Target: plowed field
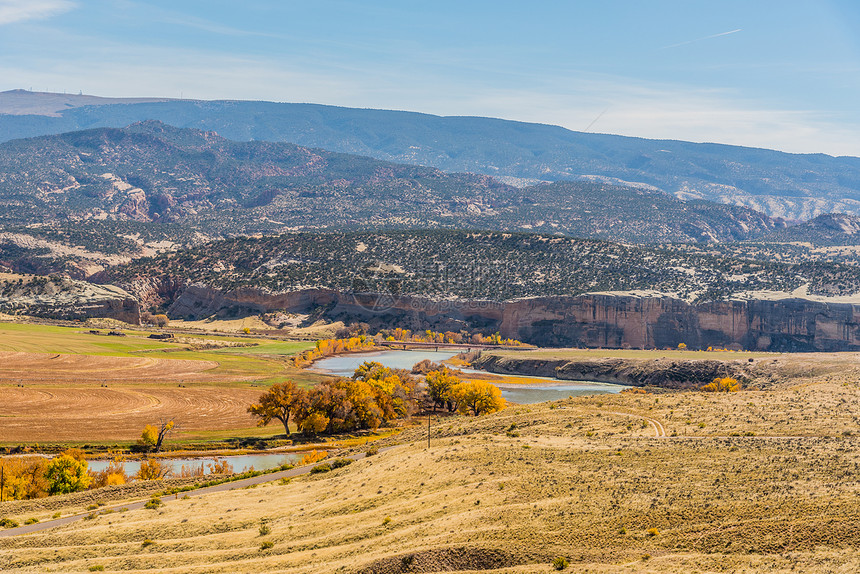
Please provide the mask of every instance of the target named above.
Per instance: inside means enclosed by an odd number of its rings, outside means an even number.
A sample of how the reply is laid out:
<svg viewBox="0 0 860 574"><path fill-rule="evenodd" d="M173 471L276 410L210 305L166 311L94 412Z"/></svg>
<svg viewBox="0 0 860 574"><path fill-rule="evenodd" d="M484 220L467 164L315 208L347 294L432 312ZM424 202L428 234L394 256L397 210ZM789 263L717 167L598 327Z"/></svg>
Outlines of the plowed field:
<svg viewBox="0 0 860 574"><path fill-rule="evenodd" d="M130 332L124 337L97 335L75 328L0 322L0 444L26 444L56 442L95 442L136 440L144 426L167 418L176 421L177 429L171 438L218 435L219 431L243 430L254 426L254 421L245 410L259 396L263 389L250 385L290 379L302 380L282 357L304 348L310 344L264 340L242 339L258 346L231 349L199 350L200 344L218 342L186 337L182 340L153 341L143 332ZM271 434L278 432L273 425Z"/></svg>
<svg viewBox="0 0 860 574"><path fill-rule="evenodd" d="M210 381L223 379L227 376L207 372L218 368L218 362L202 360L167 359L150 357L120 357L40 353L8 352L0 351L0 383L46 384L139 383L194 381Z"/></svg>
<svg viewBox="0 0 860 574"><path fill-rule="evenodd" d="M0 394L0 442L37 442L126 440L138 437L143 427L164 418L176 421L182 434L194 434L199 432L247 428L253 426L254 421L246 412L247 406L259 397L260 389L211 387L175 388L161 386L134 388L126 386L114 388L92 387L69 388L59 387L53 388L17 387L1 386Z"/></svg>

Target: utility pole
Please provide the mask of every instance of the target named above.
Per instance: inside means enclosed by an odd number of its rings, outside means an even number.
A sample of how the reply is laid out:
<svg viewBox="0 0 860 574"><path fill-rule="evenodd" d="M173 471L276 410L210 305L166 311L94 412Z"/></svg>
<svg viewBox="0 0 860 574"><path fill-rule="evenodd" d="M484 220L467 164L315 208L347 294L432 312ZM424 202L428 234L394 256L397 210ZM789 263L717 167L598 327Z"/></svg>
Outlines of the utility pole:
<svg viewBox="0 0 860 574"><path fill-rule="evenodd" d="M430 442L431 416L432 416L430 411L428 409L428 421L427 442L427 447L429 450L430 446Z"/></svg>
<svg viewBox="0 0 860 574"><path fill-rule="evenodd" d="M5 476L4 472L6 467L0 466L0 503L4 502L3 501L3 493L5 485Z"/></svg>

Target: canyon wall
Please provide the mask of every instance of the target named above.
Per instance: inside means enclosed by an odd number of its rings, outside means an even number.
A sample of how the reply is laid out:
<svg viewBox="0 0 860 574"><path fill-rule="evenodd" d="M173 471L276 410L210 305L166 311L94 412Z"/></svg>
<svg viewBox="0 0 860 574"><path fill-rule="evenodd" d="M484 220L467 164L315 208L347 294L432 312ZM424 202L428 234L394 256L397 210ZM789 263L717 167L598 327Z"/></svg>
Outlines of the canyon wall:
<svg viewBox="0 0 860 574"><path fill-rule="evenodd" d="M181 290L168 310L170 317L203 318L214 314L238 316L277 310L333 320L368 322L372 328L401 327L416 330L474 330L486 333L498 331L504 336L541 346L625 348L673 348L684 342L689 348L723 347L777 351L860 351L860 305L819 301L805 298L731 300L694 304L667 296L605 293L565 297L541 297L502 302L471 300L434 300L418 297L368 293L350 293L313 289L284 293L267 293L254 289L222 291L193 283Z"/></svg>
<svg viewBox="0 0 860 574"><path fill-rule="evenodd" d="M837 351L860 350L860 305L819 301L801 298L769 299L734 299L696 304L666 296L646 296L615 294L587 294L575 297L525 299L508 303L500 327L502 333L542 346L571 346L621 348L673 348L684 342L689 348L728 347L756 350L787 351Z"/></svg>

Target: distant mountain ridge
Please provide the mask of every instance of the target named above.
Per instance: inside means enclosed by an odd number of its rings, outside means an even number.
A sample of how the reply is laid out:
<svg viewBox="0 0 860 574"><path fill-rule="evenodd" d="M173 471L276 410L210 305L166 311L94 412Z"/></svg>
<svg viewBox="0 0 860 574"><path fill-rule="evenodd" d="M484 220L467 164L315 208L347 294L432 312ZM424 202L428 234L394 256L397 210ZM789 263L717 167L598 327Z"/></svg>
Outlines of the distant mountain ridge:
<svg viewBox="0 0 860 574"><path fill-rule="evenodd" d="M806 222L776 231L761 238L763 242L775 241L781 243L809 243L815 246L847 246L860 245L860 217L844 214L835 213L831 214L824 214Z"/></svg>
<svg viewBox="0 0 860 574"><path fill-rule="evenodd" d="M46 115L0 115L0 136L0 141L98 127L120 127L152 118L172 125L214 131L231 140L287 142L339 152L364 155L384 160L430 166L450 172L467 172L543 181L593 179L655 187L684 199L705 199L753 208L772 216L801 221L828 211L860 215L860 157L830 157L823 154L795 154L735 146L646 139L571 131L557 126L475 117L443 117L410 112L344 108L311 104L234 101L172 101L78 106L79 100L53 118ZM3 110L4 93L0 93L0 114ZM47 96L34 94L43 102Z"/></svg>
<svg viewBox="0 0 860 574"><path fill-rule="evenodd" d="M34 224L79 225L81 221L122 220L139 223L182 224L185 233L197 232L210 236L281 232L302 229L453 228L536 231L641 243L748 240L783 227L784 223L749 209L699 201L684 202L661 192L589 182L562 182L523 188L506 185L486 175L444 172L434 168L400 164L284 143L231 141L212 132L178 128L148 120L122 129L102 128L0 143L0 224L15 228ZM163 238L177 241L170 233Z"/></svg>
<svg viewBox="0 0 860 574"><path fill-rule="evenodd" d="M35 92L19 89L0 92L0 115L31 115L55 117L61 117L62 112L86 106L97 106L113 104L127 104L161 102L172 101L168 98L112 98L78 94L64 94L45 92Z"/></svg>

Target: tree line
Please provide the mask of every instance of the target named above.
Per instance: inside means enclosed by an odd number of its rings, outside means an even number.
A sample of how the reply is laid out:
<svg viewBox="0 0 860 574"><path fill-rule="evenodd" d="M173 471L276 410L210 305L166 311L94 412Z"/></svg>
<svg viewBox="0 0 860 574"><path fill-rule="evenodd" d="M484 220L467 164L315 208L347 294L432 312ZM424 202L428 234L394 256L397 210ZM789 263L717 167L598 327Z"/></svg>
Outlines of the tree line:
<svg viewBox="0 0 860 574"><path fill-rule="evenodd" d="M294 423L300 432L308 435L349 431L359 429L375 429L394 418L406 418L416 410L418 402L417 384L418 379L405 370L388 368L377 362L364 362L355 372L351 378L341 378L321 383L309 390L299 388L292 380L276 384L260 396L258 403L249 406L248 412L257 417L259 426L264 426L275 420L280 421L288 437L291 433L290 422Z"/></svg>
<svg viewBox="0 0 860 574"><path fill-rule="evenodd" d="M448 368L429 372L426 376L426 390L419 389L420 379L404 369L392 369L377 362L363 362L350 378L341 378L321 383L309 390L300 388L292 381L277 383L259 397L258 402L248 407L248 412L258 419L258 426L264 426L276 420L282 424L286 435L291 436L291 423L304 435L327 434L364 429L374 430L394 419L406 419L416 412L422 399L428 397L435 407L444 406L451 412L457 411L463 414L483 415L504 408L505 402L498 388L485 381L462 381Z"/></svg>
<svg viewBox="0 0 860 574"><path fill-rule="evenodd" d="M382 342L404 342L452 344L480 344L514 346L529 346L520 341L508 338L502 338L498 332L486 336L480 333L458 332L447 331L439 332L428 330L414 333L410 330L400 328L380 330L376 335L369 335L367 324L357 323L339 330L337 338L318 340L313 348L297 354L292 359L293 367L303 368L322 358L350 352L359 352L374 349Z"/></svg>
<svg viewBox="0 0 860 574"><path fill-rule="evenodd" d="M52 495L64 494L108 486L115 486L138 480L155 480L173 476L184 478L202 476L207 472L217 474L232 472L232 467L225 461L213 460L208 466L202 462L200 466L183 467L179 472L173 472L158 459L152 458L142 461L138 473L128 474L125 469L125 458L121 455L115 455L106 468L100 471L91 471L83 450L71 448L50 459L41 456L5 458L0 460L0 500L15 500L40 498Z"/></svg>

